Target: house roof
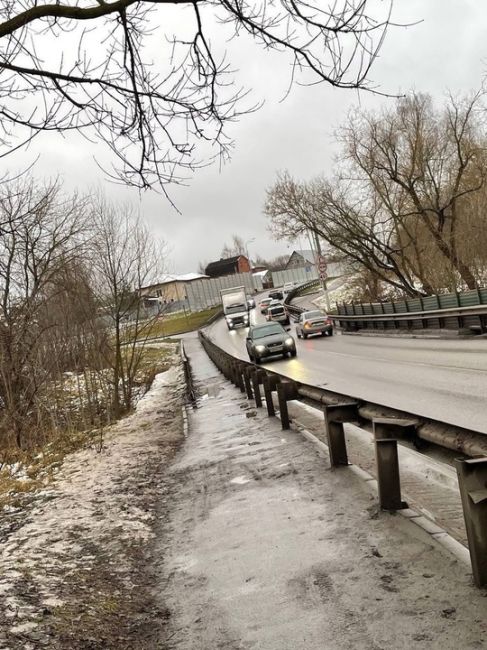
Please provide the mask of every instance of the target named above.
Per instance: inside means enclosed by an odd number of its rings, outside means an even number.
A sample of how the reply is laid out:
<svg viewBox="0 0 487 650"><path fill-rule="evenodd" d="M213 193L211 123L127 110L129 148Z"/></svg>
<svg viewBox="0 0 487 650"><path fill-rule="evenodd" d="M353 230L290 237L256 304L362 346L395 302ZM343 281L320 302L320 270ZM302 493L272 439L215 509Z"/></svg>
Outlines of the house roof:
<svg viewBox="0 0 487 650"><path fill-rule="evenodd" d="M295 253L301 256L302 257L311 264L315 264L316 256L316 252L310 249L305 249L303 250L296 250L292 252Z"/></svg>
<svg viewBox="0 0 487 650"><path fill-rule="evenodd" d="M212 262L207 265L205 270L207 274L211 274L213 272L228 268L233 266L238 263L238 260L242 257L246 257L243 255L238 255L228 258L222 259Z"/></svg>
<svg viewBox="0 0 487 650"><path fill-rule="evenodd" d="M264 277L270 272L267 270L263 270L261 271L253 272L252 275L258 277Z"/></svg>
<svg viewBox="0 0 487 650"><path fill-rule="evenodd" d="M185 274L177 275L169 274L163 275L158 281L150 285L141 288L146 289L158 286L175 282L190 282L195 280L208 278L208 276L203 274L197 273L189 273Z"/></svg>

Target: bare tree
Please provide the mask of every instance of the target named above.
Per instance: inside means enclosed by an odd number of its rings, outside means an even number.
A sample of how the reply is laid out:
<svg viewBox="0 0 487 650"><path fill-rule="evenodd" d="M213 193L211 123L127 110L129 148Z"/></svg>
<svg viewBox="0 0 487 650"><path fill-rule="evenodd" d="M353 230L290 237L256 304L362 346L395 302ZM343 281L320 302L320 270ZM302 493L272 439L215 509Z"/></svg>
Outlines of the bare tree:
<svg viewBox="0 0 487 650"><path fill-rule="evenodd" d="M230 244L225 243L220 254L220 259L225 259L236 256L243 255L247 255L245 243L242 237L236 234L232 234L232 239Z"/></svg>
<svg viewBox="0 0 487 650"><path fill-rule="evenodd" d="M144 345L150 332L150 322L147 323L142 299L139 289L153 283L162 267L161 246L157 251L151 235L129 206L113 206L100 197L93 204L92 215L96 234L93 244L93 260L94 280L103 312L110 317L113 333L106 361L113 373L113 410L116 417L132 407L135 395L136 379L144 351Z"/></svg>
<svg viewBox="0 0 487 650"><path fill-rule="evenodd" d="M294 181L289 174L285 173L280 175L273 187L268 190L265 208L265 212L270 219L271 230L278 239L284 238L291 241L303 234L311 231L330 244L334 252L339 252L353 270L359 270L364 268L387 284L402 292L412 296L420 293L414 285L414 279L402 266L397 244L387 221L380 212L379 206L373 201L367 204L362 197L353 200L354 190L350 183L329 182L324 179L317 179L308 183Z"/></svg>
<svg viewBox="0 0 487 650"><path fill-rule="evenodd" d="M52 289L55 278L66 265L72 263L82 255L81 247L85 225L85 205L83 200L76 196L68 198L62 196L59 183L54 182L39 186L32 179L24 178L14 184L3 185L0 190L0 368L1 433L8 438L9 432L14 432L14 440L18 447L23 446L25 433L30 425L33 438L37 429L42 428L43 412L38 399L41 391L51 379L54 360L47 347L47 335L53 323L45 318L55 293Z"/></svg>
<svg viewBox="0 0 487 650"><path fill-rule="evenodd" d="M462 228L462 207L468 196L477 192L483 187L487 173L485 108L482 103L484 92L479 92L462 101L451 97L443 110L436 110L428 96L414 94L397 102L395 109L387 109L378 114L356 113L339 133L354 174L364 180L369 196L373 193L396 232L396 243L413 250L416 262L415 275L427 276L419 249L414 250L421 229L425 235L423 239L437 249L466 286L471 289L476 288L476 280L467 260L462 253L459 239Z"/></svg>
<svg viewBox="0 0 487 650"><path fill-rule="evenodd" d="M336 177L330 180L319 178L307 183L296 182L287 174L282 174L268 192L265 210L271 221L271 228L277 237L292 239L307 229L315 232L343 255L353 269L367 272L398 291L410 296L432 293L447 288L454 290L461 287L476 288L478 279L485 276L487 255L482 245L485 220L482 209L487 170L485 110L482 103L482 92L467 99L457 100L450 98L443 110L435 110L429 97L414 94L379 113L354 113L339 133L344 152Z"/></svg>
<svg viewBox="0 0 487 650"><path fill-rule="evenodd" d="M339 88L370 88L368 74L383 42L390 18L391 2L378 5L370 0L339 0L330 5L302 0L268 2L240 0L128 0L39 3L35 0L14 0L3 3L0 13L0 53L1 141L4 155L44 131L81 132L87 139L104 141L113 156L112 178L141 187L176 182L206 159L196 144L215 143L219 155L228 156L231 144L225 133L225 125L256 106L243 102L247 93L235 83L236 75L212 37L214 33L243 35L263 48L288 55L292 64L291 84L298 77L306 83L325 82ZM177 33L172 35L171 20Z"/></svg>

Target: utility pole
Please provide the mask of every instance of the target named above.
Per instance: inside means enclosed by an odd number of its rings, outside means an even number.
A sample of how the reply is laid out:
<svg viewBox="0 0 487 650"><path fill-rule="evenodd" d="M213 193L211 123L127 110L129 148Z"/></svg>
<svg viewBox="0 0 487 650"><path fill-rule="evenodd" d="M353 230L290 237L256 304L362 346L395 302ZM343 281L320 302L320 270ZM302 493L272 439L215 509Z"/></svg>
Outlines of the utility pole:
<svg viewBox="0 0 487 650"><path fill-rule="evenodd" d="M331 310L329 297L326 280L326 260L322 254L320 241L318 236L316 232L312 232L315 240L316 252L318 260L317 266L320 279L321 283L325 296L327 312Z"/></svg>

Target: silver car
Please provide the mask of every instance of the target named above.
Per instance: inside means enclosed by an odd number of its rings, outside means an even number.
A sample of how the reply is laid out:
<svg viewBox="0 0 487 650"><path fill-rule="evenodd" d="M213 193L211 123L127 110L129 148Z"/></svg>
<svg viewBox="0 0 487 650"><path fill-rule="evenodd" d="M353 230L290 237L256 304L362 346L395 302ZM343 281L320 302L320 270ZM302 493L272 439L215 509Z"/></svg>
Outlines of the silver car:
<svg viewBox="0 0 487 650"><path fill-rule="evenodd" d="M327 315L327 314L319 310L312 311L307 311L300 314L296 327L296 337L306 339L309 335L316 334L331 336L333 335L333 321Z"/></svg>
<svg viewBox="0 0 487 650"><path fill-rule="evenodd" d="M290 325L289 315L283 304L279 304L275 305L271 304L267 309L266 320L274 322L278 322L284 325Z"/></svg>
<svg viewBox="0 0 487 650"><path fill-rule="evenodd" d="M283 328L281 324L274 322L256 326L250 328L246 341L246 347L250 360L259 363L266 357L277 355L296 357L296 346L293 337Z"/></svg>

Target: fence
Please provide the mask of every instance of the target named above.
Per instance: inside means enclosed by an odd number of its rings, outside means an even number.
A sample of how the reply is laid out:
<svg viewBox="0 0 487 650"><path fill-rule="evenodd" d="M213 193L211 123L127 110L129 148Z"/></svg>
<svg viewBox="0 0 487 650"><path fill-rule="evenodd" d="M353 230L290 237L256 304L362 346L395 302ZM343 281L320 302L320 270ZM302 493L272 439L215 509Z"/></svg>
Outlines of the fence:
<svg viewBox="0 0 487 650"><path fill-rule="evenodd" d="M282 271L273 271L272 274L273 287L280 287L289 282L297 282L304 283L317 278L318 276L315 266L306 266L287 269Z"/></svg>
<svg viewBox="0 0 487 650"><path fill-rule="evenodd" d="M487 331L487 288L481 289L422 297L390 302L338 304L336 320L345 331L355 331L361 329L395 329L399 328L418 329L468 329L483 332Z"/></svg>
<svg viewBox="0 0 487 650"><path fill-rule="evenodd" d="M220 304L221 300L220 291L223 289L244 285L250 295L257 291L262 291L262 279L249 273L238 273L236 274L214 278L197 280L187 283L186 290L188 309L192 311L200 311Z"/></svg>

